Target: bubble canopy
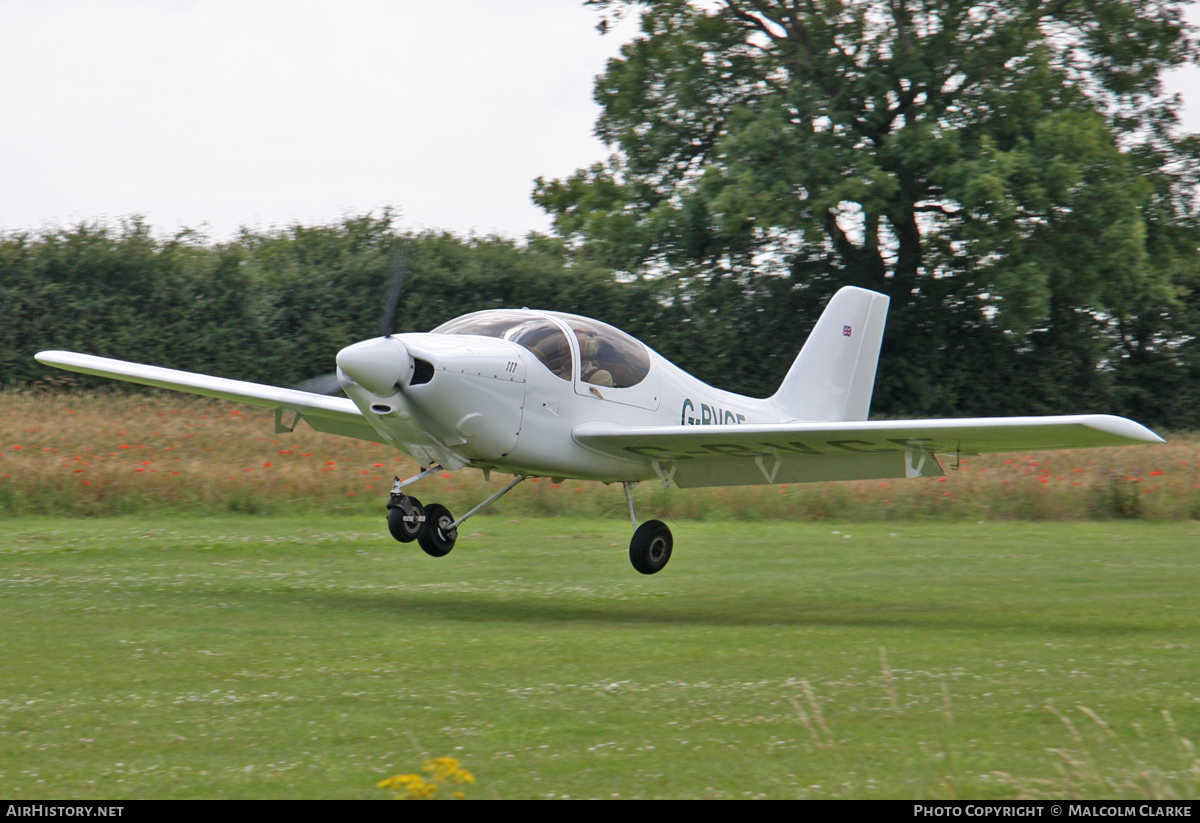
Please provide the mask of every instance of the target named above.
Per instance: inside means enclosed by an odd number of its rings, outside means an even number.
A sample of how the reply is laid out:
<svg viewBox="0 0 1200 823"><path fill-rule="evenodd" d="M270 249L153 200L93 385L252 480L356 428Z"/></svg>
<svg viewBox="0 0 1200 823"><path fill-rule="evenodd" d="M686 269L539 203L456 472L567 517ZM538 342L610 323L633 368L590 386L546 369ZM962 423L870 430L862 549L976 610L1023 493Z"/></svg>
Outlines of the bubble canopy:
<svg viewBox="0 0 1200 823"><path fill-rule="evenodd" d="M650 358L645 346L633 337L611 326L595 320L575 315L555 312L546 312L566 323L577 336L581 357L580 376L582 381L598 386L616 388L628 388L636 385L646 378L650 368Z"/></svg>
<svg viewBox="0 0 1200 823"><path fill-rule="evenodd" d="M639 384L649 372L650 358L645 346L634 338L609 325L591 319L564 313L546 312L568 326L577 337L581 359L579 378L582 382L604 387L627 388ZM564 380L572 380L574 370L571 353L566 336L558 324L541 315L526 311L502 310L487 310L462 316L433 329L432 333L488 336L512 341L527 349L554 374Z"/></svg>
<svg viewBox="0 0 1200 823"><path fill-rule="evenodd" d="M556 376L567 381L572 379L572 357L567 338L560 326L548 319L525 311L497 310L487 310L462 316L434 328L431 333L466 335L477 335L508 340L522 346L534 354L539 361Z"/></svg>

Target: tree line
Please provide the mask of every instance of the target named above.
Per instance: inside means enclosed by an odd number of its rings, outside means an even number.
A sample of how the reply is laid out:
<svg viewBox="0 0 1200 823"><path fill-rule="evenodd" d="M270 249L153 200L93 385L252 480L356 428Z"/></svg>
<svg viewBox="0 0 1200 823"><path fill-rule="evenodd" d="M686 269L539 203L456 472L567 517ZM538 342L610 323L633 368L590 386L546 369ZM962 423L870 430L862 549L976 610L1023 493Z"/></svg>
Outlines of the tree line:
<svg viewBox="0 0 1200 823"><path fill-rule="evenodd" d="M0 238L0 386L24 385L54 374L31 359L36 350L64 349L284 386L332 371L338 349L380 333L388 289L394 284L397 261L402 258L407 268L394 322L395 332L426 331L465 312L514 305L546 306L597 315L615 312L624 319L647 314L632 290L621 289L609 272L587 261L571 261L545 241L524 245L502 238L460 238L444 233L405 233L398 230L390 213L349 218L333 225L297 226L265 233L244 232L232 242L213 243L189 231L165 238L140 218L112 224L86 224L34 233L11 233ZM80 376L88 386L107 383Z"/></svg>
<svg viewBox="0 0 1200 823"><path fill-rule="evenodd" d="M712 313L706 300L683 295L671 281L622 280L609 269L571 251L557 238L533 236L522 243L499 237L458 237L448 233L400 231L390 213L349 218L331 225L295 226L264 233L243 232L236 240L217 243L190 232L166 238L141 219L2 235L0 244L0 386L54 386L65 374L39 365L32 356L42 349L63 349L288 387L333 370L338 349L381 333L389 289L396 285L397 264L402 258L405 272L392 327L395 332L427 331L463 313L503 307L530 307L570 312L603 319L628 331L669 357L730 389L763 393L776 378L764 365L765 351L743 351L726 321L734 312ZM769 353L781 377L800 344L801 330L784 347ZM71 378L84 386L110 386L113 382L80 375Z"/></svg>
<svg viewBox="0 0 1200 823"><path fill-rule="evenodd" d="M628 331L692 373L721 388L764 397L774 392L837 281L816 269L799 289L795 277L633 278L616 274L558 238L533 236L525 244L502 238L463 238L444 233L405 233L387 215L354 217L332 225L292 227L268 233L246 233L230 243L211 243L189 233L163 238L142 220L0 236L0 386L55 386L66 374L40 365L32 357L41 349L64 349L288 387L334 369L333 355L342 347L380 333L387 295L401 254L408 268L394 323L396 332L425 331L463 313L492 308L525 306L594 316ZM1018 345L947 301L926 322L915 341L897 341L891 320L886 334L893 350L927 345L948 367L928 370L929 392L918 397L876 393L873 413L887 416L1103 412L1127 414L1155 426L1197 426L1200 374L1191 345L1143 356L1143 365L1093 360L1088 338L1032 347ZM944 350L934 329L955 329L954 354ZM111 381L76 375L77 385L117 387ZM878 384L887 385L890 362L883 361ZM1060 379L1045 381L1057 363Z"/></svg>

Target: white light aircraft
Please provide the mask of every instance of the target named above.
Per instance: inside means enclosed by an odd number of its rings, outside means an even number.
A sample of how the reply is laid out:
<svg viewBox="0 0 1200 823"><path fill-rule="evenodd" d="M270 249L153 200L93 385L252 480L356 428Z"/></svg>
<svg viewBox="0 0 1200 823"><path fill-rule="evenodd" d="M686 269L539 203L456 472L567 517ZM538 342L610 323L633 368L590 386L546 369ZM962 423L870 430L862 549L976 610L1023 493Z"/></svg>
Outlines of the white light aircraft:
<svg viewBox="0 0 1200 823"><path fill-rule="evenodd" d="M630 545L631 564L644 575L660 572L671 556L674 541L667 525L655 519L638 525L630 489L644 480L693 487L944 476L938 456L1159 443L1164 440L1133 420L1107 415L867 421L889 300L886 295L846 286L831 299L775 395L759 400L716 389L688 374L634 338L602 322L560 312L502 309L467 314L426 333L388 334L343 348L336 356L338 380L348 399L61 351L37 353L38 362L62 369L273 408L276 433L291 432L302 418L315 430L390 445L414 457L425 470L392 486L387 517L390 533L401 542L417 541L427 554L444 557L454 547L461 524L529 477L572 478L622 484L635 530ZM403 490L431 473L468 468L514 475L510 483L458 519L440 504L424 505Z"/></svg>

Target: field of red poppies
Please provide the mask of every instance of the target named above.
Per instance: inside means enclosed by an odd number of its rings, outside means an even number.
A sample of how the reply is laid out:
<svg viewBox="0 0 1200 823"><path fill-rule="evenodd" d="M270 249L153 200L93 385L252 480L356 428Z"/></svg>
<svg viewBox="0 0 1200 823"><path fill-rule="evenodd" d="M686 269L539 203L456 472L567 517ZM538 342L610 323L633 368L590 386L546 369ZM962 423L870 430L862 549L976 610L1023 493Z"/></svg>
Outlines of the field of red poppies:
<svg viewBox="0 0 1200 823"><path fill-rule="evenodd" d="M272 414L254 407L174 394L26 393L0 392L0 513L97 516L174 511L196 514L381 513L392 476L414 473L415 461L389 447L321 434L302 425L293 434L273 435ZM824 519L832 521L1146 518L1160 520L1200 519L1200 435L1164 433L1169 442L1161 446L998 455L967 459L944 478L693 490L683 491L645 483L636 491L642 515L681 519ZM620 490L596 483L568 481L557 485L544 478L526 483L491 509L490 515L626 517ZM478 471L433 476L413 488L424 502L441 502L457 513L498 488L498 477L486 484Z"/></svg>

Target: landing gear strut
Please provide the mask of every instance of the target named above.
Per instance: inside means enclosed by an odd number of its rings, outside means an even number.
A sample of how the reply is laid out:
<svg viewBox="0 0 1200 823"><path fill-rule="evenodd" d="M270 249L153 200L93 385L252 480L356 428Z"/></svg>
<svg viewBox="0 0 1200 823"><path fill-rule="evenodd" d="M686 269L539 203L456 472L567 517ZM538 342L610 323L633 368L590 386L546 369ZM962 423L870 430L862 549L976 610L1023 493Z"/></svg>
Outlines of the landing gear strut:
<svg viewBox="0 0 1200 823"><path fill-rule="evenodd" d="M631 562L635 569L641 573L648 575L657 573L665 567L670 558L673 546L673 537L668 526L660 520L650 520L638 526L631 490L634 484L624 480L623 486L629 509L630 515L635 531L630 543L629 553Z"/></svg>
<svg viewBox="0 0 1200 823"><path fill-rule="evenodd" d="M447 508L437 503L423 507L417 499L401 493L404 487L434 473L442 471L442 467L436 465L406 480L395 479L389 504L388 524L391 535L401 542L410 542L416 538L423 551L431 556L442 557L452 551L457 539L459 526L469 518L489 506L525 479L526 475L517 475L510 483L456 520Z"/></svg>
<svg viewBox="0 0 1200 823"><path fill-rule="evenodd" d="M497 492L456 520L445 506L438 504L423 506L416 498L403 494L403 488L443 469L436 465L404 481L396 477L388 505L388 529L396 540L407 543L416 540L426 553L435 557L445 556L453 549L458 537L458 527L468 519L489 506L526 479L526 475L519 475ZM636 482L624 481L622 483L634 531L629 550L630 561L638 572L648 575L661 571L670 559L673 547L673 536L668 526L660 520L649 520L639 526L631 491Z"/></svg>

